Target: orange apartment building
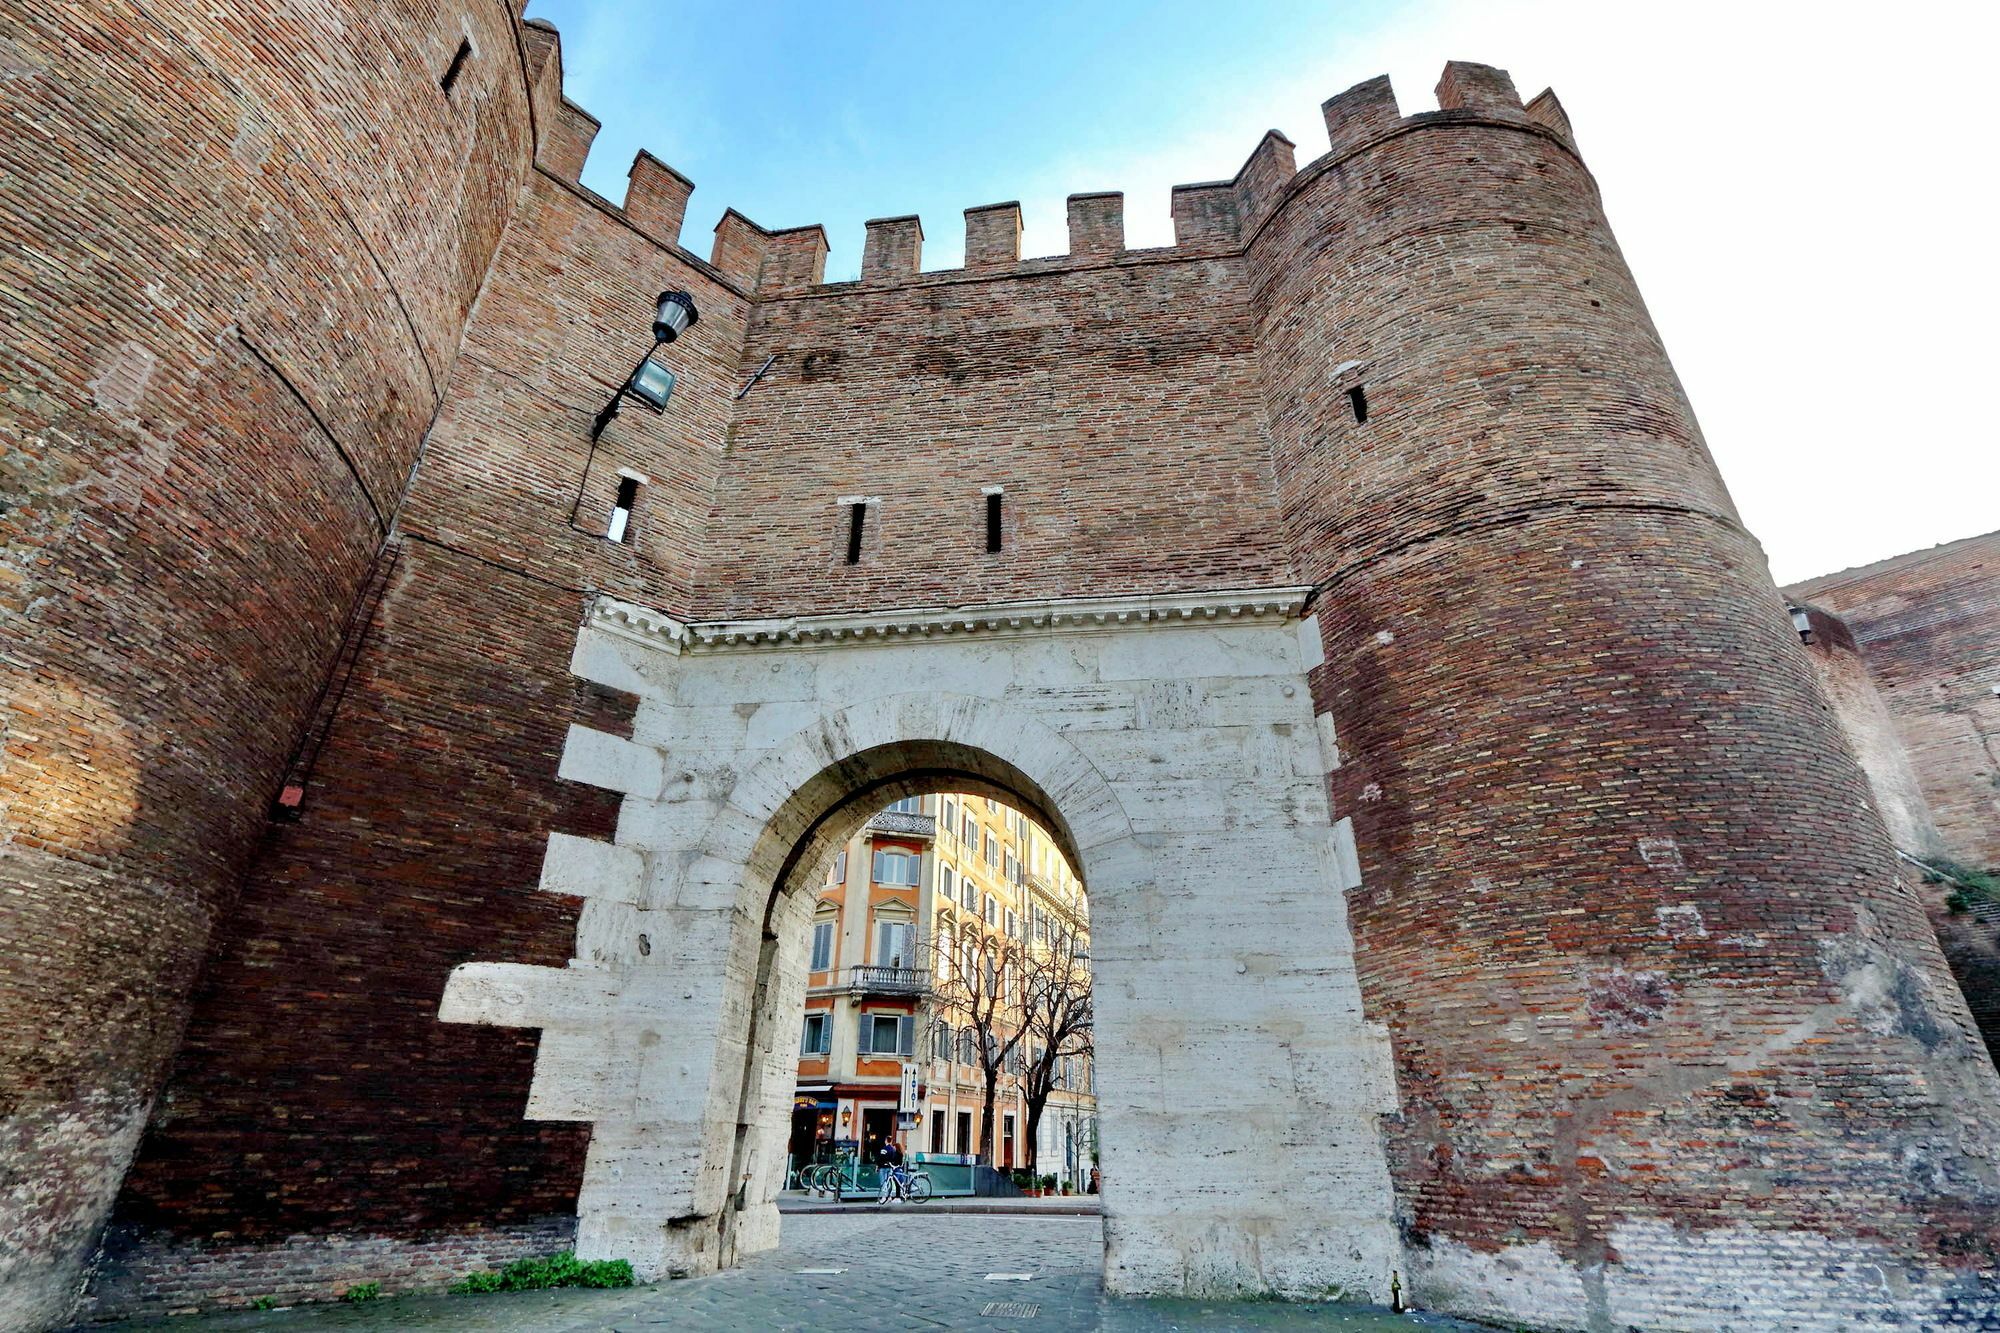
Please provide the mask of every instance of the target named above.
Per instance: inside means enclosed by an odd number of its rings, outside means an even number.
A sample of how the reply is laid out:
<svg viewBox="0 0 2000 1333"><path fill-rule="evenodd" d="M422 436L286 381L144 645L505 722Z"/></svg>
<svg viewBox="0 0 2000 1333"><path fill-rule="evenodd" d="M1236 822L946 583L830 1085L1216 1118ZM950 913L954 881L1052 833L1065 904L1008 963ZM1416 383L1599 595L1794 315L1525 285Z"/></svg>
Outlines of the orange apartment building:
<svg viewBox="0 0 2000 1333"><path fill-rule="evenodd" d="M954 793L909 798L883 809L834 859L813 920L790 1150L795 1167L849 1147L871 1162L885 1137L894 1135L908 1153L945 1157L975 1154L984 1086L974 1031L938 992L938 968L962 967L983 936L1026 942L1057 919L1082 933L1088 930L1083 887L1047 833L1020 812L986 798ZM1096 1130L1094 1076L1087 1056L1063 1061L1063 1076L1045 1106L1037 1168L1082 1190L1090 1173ZM1027 1164L1027 1110L1021 1075L1031 1050L1025 1039L1008 1057L996 1093L992 1164L1005 1171ZM1003 1036L1019 1028L1003 1020L995 1029Z"/></svg>

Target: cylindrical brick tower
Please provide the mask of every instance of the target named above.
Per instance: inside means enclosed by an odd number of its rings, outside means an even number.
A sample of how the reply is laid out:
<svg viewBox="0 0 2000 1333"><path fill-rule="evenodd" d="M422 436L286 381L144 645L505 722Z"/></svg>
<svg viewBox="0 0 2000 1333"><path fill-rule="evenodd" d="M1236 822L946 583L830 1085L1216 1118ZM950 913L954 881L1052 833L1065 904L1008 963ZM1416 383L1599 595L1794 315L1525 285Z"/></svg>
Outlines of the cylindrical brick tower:
<svg viewBox="0 0 2000 1333"><path fill-rule="evenodd" d="M1367 1005L1392 1031L1401 1108L1388 1137L1415 1291L1423 1305L1562 1328L1871 1328L1921 1318L1940 1326L1991 1326L2000 1205L1993 1153L2000 1089L1918 903L1900 877L1864 779L1823 701L1756 542L1741 528L1552 95L1523 108L1504 72L1454 63L1439 88L1442 111L1402 119L1383 79L1327 103L1333 149L1247 227L1262 309L1260 356L1294 558L1314 580L1326 660L1314 683L1342 759L1331 780L1337 818L1351 818L1363 876L1350 905Z"/></svg>
<svg viewBox="0 0 2000 1333"><path fill-rule="evenodd" d="M0 429L0 1328L35 1328L64 1319L178 1038L212 927L226 912L394 514L483 276L531 159L529 93L512 14L499 5L233 3L226 13L178 0L109 0L82 6L10 6L0 45Z"/></svg>

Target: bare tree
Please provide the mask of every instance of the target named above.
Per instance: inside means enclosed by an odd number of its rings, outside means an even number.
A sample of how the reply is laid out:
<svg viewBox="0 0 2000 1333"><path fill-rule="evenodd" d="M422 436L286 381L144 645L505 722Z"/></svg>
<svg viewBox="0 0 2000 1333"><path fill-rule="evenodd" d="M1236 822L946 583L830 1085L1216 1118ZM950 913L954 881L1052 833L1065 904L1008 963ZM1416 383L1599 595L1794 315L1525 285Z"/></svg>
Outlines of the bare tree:
<svg viewBox="0 0 2000 1333"><path fill-rule="evenodd" d="M1093 997L1086 938L1076 925L1051 912L1046 919L1046 936L1039 928L1021 951L1021 1030L1031 1045L1022 1082L1027 1115L1026 1132L1028 1168L1037 1170L1039 1125L1065 1058L1089 1057L1093 1050Z"/></svg>
<svg viewBox="0 0 2000 1333"><path fill-rule="evenodd" d="M968 938L955 939L942 931L934 941L933 1000L956 1029L974 1033L975 1057L983 1076L983 1104L978 1134L979 1154L990 1164L994 1162L993 1143L997 1086L1001 1072L1024 1037L1018 998L1024 951L1014 939L967 930Z"/></svg>

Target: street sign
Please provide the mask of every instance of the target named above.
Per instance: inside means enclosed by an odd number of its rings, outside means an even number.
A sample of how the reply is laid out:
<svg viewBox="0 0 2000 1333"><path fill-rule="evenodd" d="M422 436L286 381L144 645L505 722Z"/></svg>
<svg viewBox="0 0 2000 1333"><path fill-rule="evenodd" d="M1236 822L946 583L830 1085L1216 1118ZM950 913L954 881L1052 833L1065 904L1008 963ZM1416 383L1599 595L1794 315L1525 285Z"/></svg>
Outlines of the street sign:
<svg viewBox="0 0 2000 1333"><path fill-rule="evenodd" d="M905 1062L902 1067L901 1091L898 1110L908 1115L921 1109L920 1098L920 1069L917 1064Z"/></svg>

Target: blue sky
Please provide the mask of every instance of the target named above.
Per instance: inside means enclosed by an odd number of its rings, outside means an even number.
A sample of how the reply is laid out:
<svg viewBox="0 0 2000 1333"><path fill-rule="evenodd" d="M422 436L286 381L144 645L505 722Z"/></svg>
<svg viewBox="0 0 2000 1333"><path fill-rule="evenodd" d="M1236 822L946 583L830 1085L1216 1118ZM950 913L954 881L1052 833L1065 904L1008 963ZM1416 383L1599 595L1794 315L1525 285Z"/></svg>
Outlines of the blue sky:
<svg viewBox="0 0 2000 1333"><path fill-rule="evenodd" d="M615 202L635 151L644 146L697 183L682 240L705 258L715 220L731 205L764 226L826 225L833 280L857 271L865 219L916 212L925 220L924 268L957 267L967 206L1020 199L1026 255L1066 250L1064 198L1075 191L1124 190L1129 246L1170 244L1169 187L1231 175L1268 127L1293 137L1303 164L1326 148L1319 102L1363 79L1389 72L1405 111L1428 109L1443 61L1464 58L1508 67L1525 96L1553 83L1570 113L1620 239L1744 516L1784 582L2000 527L2000 419L1982 400L2000 365L2000 248L1992 244L1987 54L2000 46L2000 5L1905 0L1891 11L1778 0L1455 0L1201 3L821 4L534 0L527 11L562 30L568 95L604 121L583 180Z"/></svg>
<svg viewBox="0 0 2000 1333"><path fill-rule="evenodd" d="M1060 202L1068 193L1133 187L1093 175L1128 166L1132 155L1184 142L1190 127L1205 127L1216 154L1183 153L1198 181L1231 175L1265 127L1269 99L1243 95L1294 69L1299 48L1315 50L1314 66L1351 47L1356 70L1367 60L1365 36L1390 5L1266 4L1250 22L1238 5L1207 4L1166 7L1111 0L1088 4L879 4L849 7L762 3L661 5L582 0L534 0L527 13L552 20L563 33L569 94L604 121L584 182L616 200L635 151L644 146L697 182L685 238L700 253L724 207L733 206L767 227L826 224L832 246L829 277L854 276L866 218L919 212L926 224L925 268L956 267L963 252L963 209L1055 190L1056 218L1029 217L1030 240L1045 238L1044 253L1066 248ZM1155 198L1127 199L1134 226L1153 222L1155 244L1170 241L1164 187ZM1286 109L1295 134L1311 128L1328 90ZM677 92L667 102L662 71L669 71Z"/></svg>

